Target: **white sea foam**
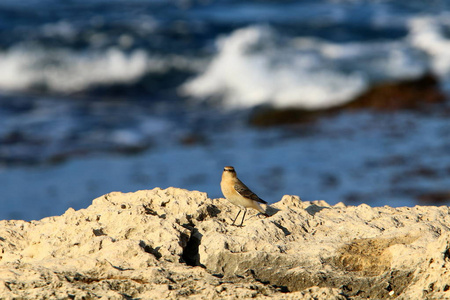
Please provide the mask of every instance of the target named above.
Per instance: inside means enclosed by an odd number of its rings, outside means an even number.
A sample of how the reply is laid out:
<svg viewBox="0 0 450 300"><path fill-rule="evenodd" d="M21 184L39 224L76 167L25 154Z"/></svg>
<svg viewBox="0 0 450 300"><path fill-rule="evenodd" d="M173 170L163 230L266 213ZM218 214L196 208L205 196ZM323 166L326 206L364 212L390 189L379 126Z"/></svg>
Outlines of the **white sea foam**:
<svg viewBox="0 0 450 300"><path fill-rule="evenodd" d="M445 13L439 16L427 16L414 18L409 22L410 30L409 37L411 44L425 53L429 56L431 70L448 82L450 82L450 39L445 36L445 29L450 30L450 14ZM446 84L450 87L449 83Z"/></svg>
<svg viewBox="0 0 450 300"><path fill-rule="evenodd" d="M219 51L205 72L184 85L183 92L191 96L204 98L218 96L224 96L224 105L228 107L249 107L257 105L270 103L276 106L298 106L311 109L330 106L346 101L360 92L365 88L366 83L363 77L357 73L346 74L330 68L322 68L323 62L322 58L315 53L309 52L300 52L292 48L277 49L274 33L266 27L250 27L236 31L230 36L219 40L217 45Z"/></svg>
<svg viewBox="0 0 450 300"><path fill-rule="evenodd" d="M326 42L315 43L314 47L323 55L336 64L343 70L348 69L358 70L366 75L369 81L379 81L394 80L414 78L421 76L427 68L427 63L421 55L421 53L402 40L391 42L369 42L363 43L357 42L341 44L326 43Z"/></svg>
<svg viewBox="0 0 450 300"><path fill-rule="evenodd" d="M14 91L27 89L37 86L44 86L52 91L61 92L70 92L83 90L92 86L105 84L132 83L147 73L161 73L166 71L170 68L195 68L195 63L184 57L170 57L152 56L142 50L137 50L127 53L117 48L111 48L105 51L88 51L83 53L67 50L53 50L33 49L22 47L16 47L0 53L0 89L8 91Z"/></svg>
<svg viewBox="0 0 450 300"><path fill-rule="evenodd" d="M269 27L254 26L237 30L227 37L221 38L217 44L218 52L204 72L184 85L181 92L196 98L207 99L222 98L224 107L242 108L265 104L270 104L277 107L299 107L309 109L317 109L335 106L349 101L366 89L371 82L380 80L408 78L420 76L426 68L426 64L417 59L418 55L407 44L400 42L357 43L335 44L307 37L290 38L281 38Z"/></svg>

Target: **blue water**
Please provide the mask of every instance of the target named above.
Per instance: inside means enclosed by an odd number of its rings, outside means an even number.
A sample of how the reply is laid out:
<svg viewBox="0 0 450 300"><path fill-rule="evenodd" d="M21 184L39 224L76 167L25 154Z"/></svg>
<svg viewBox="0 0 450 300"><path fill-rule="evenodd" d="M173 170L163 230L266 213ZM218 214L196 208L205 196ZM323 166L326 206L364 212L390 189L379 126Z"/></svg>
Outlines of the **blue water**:
<svg viewBox="0 0 450 300"><path fill-rule="evenodd" d="M0 218L38 218L61 213L70 205L78 208L87 206L94 197L115 188L126 191L162 185L204 190L214 197L220 197L214 174L221 172L222 164L239 164L256 190L260 190L273 200L285 193L305 195L308 199L325 198L332 203L340 202L377 204L414 205L421 194L447 190L447 173L441 170L447 163L447 119L439 110L411 115L408 111L391 114L376 113L367 120L365 112L323 120L318 124L265 130L249 128L247 118L253 108L262 105L316 109L335 106L349 101L377 82L416 78L430 71L439 78L443 92L450 91L450 1L231 1L84 0L74 1L46 0L2 1L0 3L0 180L2 209ZM148 174L141 176L138 185L116 174L103 183L89 184L101 175L86 176L98 157L110 159L111 169L115 160L132 174L140 155L151 158L150 164L164 177L156 179ZM67 181L82 178L80 189L70 190L70 200L65 201L64 190L54 194L52 171ZM268 190L265 177L251 179L259 167L285 178ZM196 160L213 150L208 162L190 166L189 173L180 161L189 160L189 151L194 151ZM409 160L399 168L374 168L392 156ZM425 166L435 171L435 178L422 178L413 172ZM353 138L337 132L333 124L338 121L346 125ZM342 140L351 145L350 156L335 153L333 149L348 149ZM51 197L54 204L27 209L31 202L46 203ZM364 130L375 139L370 141L375 149L367 148ZM414 175L398 180L398 173L407 169ZM411 136L405 118L415 125L416 133ZM293 170L293 165L307 165L309 170ZM377 121L386 118L391 126L379 126ZM399 129L401 138L392 139L392 132ZM421 140L430 147L420 152ZM231 136L229 145L221 143L226 136ZM380 198L372 196L376 189L381 189ZM252 143L242 142L250 134ZM216 150L228 146L229 151Z"/></svg>

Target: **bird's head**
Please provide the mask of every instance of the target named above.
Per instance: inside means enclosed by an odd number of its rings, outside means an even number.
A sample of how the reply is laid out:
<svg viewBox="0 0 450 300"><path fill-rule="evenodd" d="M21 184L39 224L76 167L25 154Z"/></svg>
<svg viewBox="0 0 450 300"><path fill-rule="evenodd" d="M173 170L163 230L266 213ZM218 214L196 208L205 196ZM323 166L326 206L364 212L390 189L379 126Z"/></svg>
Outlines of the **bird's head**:
<svg viewBox="0 0 450 300"><path fill-rule="evenodd" d="M224 166L223 177L236 177L236 173L234 167L230 166L226 166L225 168Z"/></svg>

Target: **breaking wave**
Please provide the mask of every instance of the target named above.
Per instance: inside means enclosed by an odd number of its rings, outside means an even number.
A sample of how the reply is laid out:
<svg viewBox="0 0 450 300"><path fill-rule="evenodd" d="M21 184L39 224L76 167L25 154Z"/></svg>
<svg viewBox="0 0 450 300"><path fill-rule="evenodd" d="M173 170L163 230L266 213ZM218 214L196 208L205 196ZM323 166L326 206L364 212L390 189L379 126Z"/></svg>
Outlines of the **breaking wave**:
<svg viewBox="0 0 450 300"><path fill-rule="evenodd" d="M142 50L135 50L128 53L118 48L111 48L105 51L89 51L80 53L73 50L62 49L54 50L34 49L30 50L23 47L15 47L0 53L0 88L4 91L19 91L37 88L42 88L55 92L75 92L85 90L97 85L130 84L140 80L145 75L149 73L166 73L170 68L185 69L195 68L193 62L187 58L179 56L164 57L157 55L153 56Z"/></svg>
<svg viewBox="0 0 450 300"><path fill-rule="evenodd" d="M219 39L217 43L217 53L205 70L182 87L181 91L186 95L196 98L210 100L220 99L225 107L234 108L243 108L268 104L277 107L299 107L307 109L317 109L335 106L351 100L374 82L419 77L427 71L427 61L421 50L413 47L406 41L357 42L337 44L310 37L284 37L267 26L252 26L234 31L231 35Z"/></svg>

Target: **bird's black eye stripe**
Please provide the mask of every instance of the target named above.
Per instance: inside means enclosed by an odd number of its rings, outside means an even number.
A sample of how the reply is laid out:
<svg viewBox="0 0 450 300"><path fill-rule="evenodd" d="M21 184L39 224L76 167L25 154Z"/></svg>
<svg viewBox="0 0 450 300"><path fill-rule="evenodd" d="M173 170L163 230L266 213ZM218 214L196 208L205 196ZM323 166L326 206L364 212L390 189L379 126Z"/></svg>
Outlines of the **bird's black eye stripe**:
<svg viewBox="0 0 450 300"><path fill-rule="evenodd" d="M224 171L233 172L234 174L235 170L233 169L224 168Z"/></svg>

